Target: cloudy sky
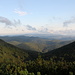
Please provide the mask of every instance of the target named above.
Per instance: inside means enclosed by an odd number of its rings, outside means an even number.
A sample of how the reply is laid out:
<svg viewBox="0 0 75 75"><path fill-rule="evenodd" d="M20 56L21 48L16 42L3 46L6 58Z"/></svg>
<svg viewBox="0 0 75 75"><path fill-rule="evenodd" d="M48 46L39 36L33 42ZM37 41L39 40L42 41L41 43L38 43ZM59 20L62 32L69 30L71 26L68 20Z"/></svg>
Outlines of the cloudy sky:
<svg viewBox="0 0 75 75"><path fill-rule="evenodd" d="M0 35L16 34L20 34L33 33L46 33L61 34L70 34L75 35L75 0L0 0Z"/></svg>

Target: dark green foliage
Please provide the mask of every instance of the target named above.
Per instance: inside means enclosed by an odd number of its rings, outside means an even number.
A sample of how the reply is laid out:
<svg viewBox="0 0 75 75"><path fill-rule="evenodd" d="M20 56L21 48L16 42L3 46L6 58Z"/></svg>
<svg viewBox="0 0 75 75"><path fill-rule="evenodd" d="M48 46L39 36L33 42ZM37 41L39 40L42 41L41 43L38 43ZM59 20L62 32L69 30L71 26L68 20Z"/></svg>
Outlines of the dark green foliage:
<svg viewBox="0 0 75 75"><path fill-rule="evenodd" d="M69 72L69 75L73 75L73 72Z"/></svg>
<svg viewBox="0 0 75 75"><path fill-rule="evenodd" d="M75 75L75 62L66 62L65 60L61 61L63 60L59 61L55 61L52 57L50 60L45 60L41 58L37 58L36 60L32 61L27 61L23 63L15 64L11 62L9 63L0 63L0 75Z"/></svg>
<svg viewBox="0 0 75 75"><path fill-rule="evenodd" d="M41 75L41 73L39 72L37 72L37 75Z"/></svg>

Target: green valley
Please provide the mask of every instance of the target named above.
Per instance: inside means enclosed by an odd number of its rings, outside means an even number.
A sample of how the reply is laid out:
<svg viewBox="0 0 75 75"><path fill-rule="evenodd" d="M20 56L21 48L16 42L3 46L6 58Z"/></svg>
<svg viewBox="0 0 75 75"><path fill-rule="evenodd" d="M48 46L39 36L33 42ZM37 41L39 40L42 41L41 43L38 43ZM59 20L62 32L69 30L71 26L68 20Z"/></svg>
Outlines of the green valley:
<svg viewBox="0 0 75 75"><path fill-rule="evenodd" d="M72 42L74 40L66 40L68 41L62 40L55 40L57 39L52 40L43 38L35 37L21 36L3 36L5 37L0 37L0 38L9 43L23 49L31 50L39 52L44 52L44 53L52 50L60 47Z"/></svg>

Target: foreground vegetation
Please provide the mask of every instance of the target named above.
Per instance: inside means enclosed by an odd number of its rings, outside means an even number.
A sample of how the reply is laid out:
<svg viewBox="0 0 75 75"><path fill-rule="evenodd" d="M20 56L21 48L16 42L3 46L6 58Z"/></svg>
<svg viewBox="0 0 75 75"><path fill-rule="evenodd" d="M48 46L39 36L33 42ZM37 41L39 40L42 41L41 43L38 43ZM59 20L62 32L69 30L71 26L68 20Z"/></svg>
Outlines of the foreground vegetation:
<svg viewBox="0 0 75 75"><path fill-rule="evenodd" d="M57 61L56 58L57 57L54 57L49 60L45 60L43 59L39 56L36 60L32 61L21 62L19 63L5 62L7 61L3 62L0 62L0 75L75 75L75 61L73 62L67 62L63 59L65 58L59 58L61 59Z"/></svg>

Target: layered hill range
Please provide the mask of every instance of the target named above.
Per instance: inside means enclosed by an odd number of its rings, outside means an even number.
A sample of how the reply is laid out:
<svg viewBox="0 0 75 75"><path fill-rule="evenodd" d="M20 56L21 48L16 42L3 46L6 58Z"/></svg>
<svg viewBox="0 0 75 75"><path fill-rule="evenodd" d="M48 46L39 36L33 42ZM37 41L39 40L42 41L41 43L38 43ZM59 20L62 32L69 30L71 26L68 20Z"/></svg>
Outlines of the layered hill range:
<svg viewBox="0 0 75 75"><path fill-rule="evenodd" d="M28 50L40 52L44 52L44 53L52 50L63 46L72 42L74 40L67 40L67 41L63 39L62 40L54 39L45 38L35 37L29 36L31 37L27 36L4 36L0 37L0 39L1 39L19 48Z"/></svg>
<svg viewBox="0 0 75 75"><path fill-rule="evenodd" d="M18 62L16 61L20 62L23 62L27 60L32 60L37 58L38 57L38 53L39 55L40 53L43 58L48 60L49 59L54 56L56 56L58 58L62 57L66 60L69 60L74 61L75 59L75 42L73 42L71 43L61 47L53 50L46 53L42 53L34 51L31 51L31 49L22 49L20 48L5 42L6 41L4 41L0 39L0 62L8 62L12 61L13 62ZM19 43L20 42L22 41L25 42L25 40L22 40L24 39L20 40L16 37L16 41L17 39ZM13 39L14 41L14 38L12 38L12 39L11 38L11 36L9 40L8 38L9 41L13 41L12 40ZM27 41L30 41L33 37L29 40ZM34 40L36 39L35 37ZM5 39L4 37L3 39Z"/></svg>
<svg viewBox="0 0 75 75"><path fill-rule="evenodd" d="M64 46L61 47L53 50L46 53L38 53L39 52L24 49L21 49L17 47L7 43L0 39L0 62L8 62L12 61L13 63L17 62L15 63L23 62L27 60L33 60L37 58L38 56L38 54L42 54L41 55L44 59L49 60L50 58L55 56L55 58L56 56L59 60L60 58L61 57L68 61L74 61L75 59L75 42L73 42Z"/></svg>

